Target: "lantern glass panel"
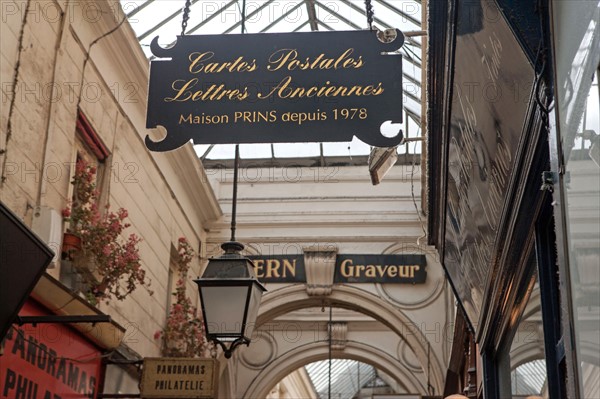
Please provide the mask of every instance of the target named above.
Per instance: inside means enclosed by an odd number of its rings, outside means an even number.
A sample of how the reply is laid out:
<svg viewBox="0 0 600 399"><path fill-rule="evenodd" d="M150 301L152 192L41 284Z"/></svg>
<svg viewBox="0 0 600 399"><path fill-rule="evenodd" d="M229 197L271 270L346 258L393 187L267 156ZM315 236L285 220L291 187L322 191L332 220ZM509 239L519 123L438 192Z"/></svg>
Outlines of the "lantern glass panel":
<svg viewBox="0 0 600 399"><path fill-rule="evenodd" d="M247 339L251 340L251 336L253 332L255 326L264 288L258 284L254 283L251 286L251 290L250 299L248 307L248 314L247 318L248 322L244 335Z"/></svg>
<svg viewBox="0 0 600 399"><path fill-rule="evenodd" d="M209 336L215 336L224 341L230 340L234 340L242 335L242 326L243 326L249 287L247 284L240 286L228 286L224 287L210 286L201 287L201 296L207 324L207 332Z"/></svg>

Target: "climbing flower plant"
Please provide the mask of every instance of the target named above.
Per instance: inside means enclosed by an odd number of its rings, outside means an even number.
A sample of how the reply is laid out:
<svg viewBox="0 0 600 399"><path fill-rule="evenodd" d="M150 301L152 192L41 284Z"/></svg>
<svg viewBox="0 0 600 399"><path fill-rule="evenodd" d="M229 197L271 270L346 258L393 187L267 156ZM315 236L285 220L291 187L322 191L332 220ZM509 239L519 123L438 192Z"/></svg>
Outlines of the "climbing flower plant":
<svg viewBox="0 0 600 399"><path fill-rule="evenodd" d="M176 288L173 294L175 300L171 307L167 318L165 327L160 331L156 332L154 338L162 340L162 355L168 357L196 357L203 356L207 348L207 343L201 316L198 309L192 305L190 298L186 295L186 289L190 264L194 257L195 253L186 237L180 237L178 241L176 268L179 278L176 283Z"/></svg>
<svg viewBox="0 0 600 399"><path fill-rule="evenodd" d="M99 193L96 187L96 168L90 165L85 160L79 160L76 164L76 168L72 183L74 187L73 202L62 211L63 219L69 223L67 231L81 238L81 250L71 255L77 263L85 265L79 269L85 269L88 273L81 273L90 291L87 299L94 303L100 300L109 301L112 297L122 301L139 286L143 286L148 289L150 282L146 277L146 273L142 266L138 246L142 239L135 234L130 234L126 239L122 237L123 231L131 226L127 221L128 213L126 209L120 208L115 212L111 211L109 204L105 208L105 212L101 213L98 204Z"/></svg>

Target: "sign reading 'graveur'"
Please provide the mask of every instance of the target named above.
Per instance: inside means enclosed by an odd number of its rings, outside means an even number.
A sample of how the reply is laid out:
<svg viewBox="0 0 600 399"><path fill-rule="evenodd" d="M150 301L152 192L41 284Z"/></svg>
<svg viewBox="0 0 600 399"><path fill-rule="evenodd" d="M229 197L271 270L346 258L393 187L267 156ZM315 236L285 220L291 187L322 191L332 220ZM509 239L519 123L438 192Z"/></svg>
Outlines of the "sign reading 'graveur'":
<svg viewBox="0 0 600 399"><path fill-rule="evenodd" d="M395 36L382 43L375 31L326 32L228 35L179 36L175 45L167 49L160 47L156 37L151 44L152 53L159 59L151 60L147 121L147 128L162 126L167 130L167 136L157 142L146 136L146 146L153 151L167 151L175 149L192 139L198 144L352 141L353 135L372 146L387 147L398 145L403 138L398 124L402 122L402 60L397 51L404 42L402 32L395 30ZM395 137L387 137L382 134L381 127L390 124Z"/></svg>
<svg viewBox="0 0 600 399"><path fill-rule="evenodd" d="M388 283L421 284L426 282L426 255L418 254L374 255L340 255L336 257L334 276L334 283ZM253 263L256 276L262 283L291 283L295 282L306 283L306 269L303 255L278 255L274 256L247 256Z"/></svg>

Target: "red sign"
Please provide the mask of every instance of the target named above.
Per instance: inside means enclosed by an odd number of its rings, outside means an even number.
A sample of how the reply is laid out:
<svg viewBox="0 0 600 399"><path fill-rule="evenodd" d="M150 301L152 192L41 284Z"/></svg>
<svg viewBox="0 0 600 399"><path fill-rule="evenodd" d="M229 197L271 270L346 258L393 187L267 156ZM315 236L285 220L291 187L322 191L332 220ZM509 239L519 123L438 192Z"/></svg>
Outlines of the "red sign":
<svg viewBox="0 0 600 399"><path fill-rule="evenodd" d="M96 398L97 386L100 379L101 361L99 349L74 330L65 325L57 324L40 324L35 327L28 325L21 326L15 325L9 331L4 342L4 353L0 357L0 398L5 399L25 398L36 399L91 398ZM29 300L23 307L19 315L26 316L37 316L49 314Z"/></svg>

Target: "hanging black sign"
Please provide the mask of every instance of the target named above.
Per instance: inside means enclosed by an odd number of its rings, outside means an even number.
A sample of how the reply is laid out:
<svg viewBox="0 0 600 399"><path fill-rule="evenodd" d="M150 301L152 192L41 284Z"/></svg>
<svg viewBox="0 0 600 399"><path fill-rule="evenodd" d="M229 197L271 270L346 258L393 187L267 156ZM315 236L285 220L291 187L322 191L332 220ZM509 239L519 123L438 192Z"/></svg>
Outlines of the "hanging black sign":
<svg viewBox="0 0 600 399"><path fill-rule="evenodd" d="M193 138L195 144L306 142L328 142L351 141L354 135L372 146L389 147L397 145L403 140L399 125L386 126L386 137L381 131L382 125L402 123L402 58L397 52L404 42L402 33L397 30L388 32L362 31L226 35L179 36L174 47L164 49L158 45L158 37L151 42L151 51L158 59L151 60L147 120L147 128L163 126L168 134L159 142L146 137L146 146L153 151L167 151L176 149Z"/></svg>

